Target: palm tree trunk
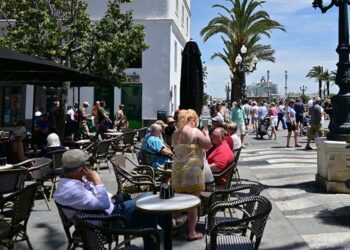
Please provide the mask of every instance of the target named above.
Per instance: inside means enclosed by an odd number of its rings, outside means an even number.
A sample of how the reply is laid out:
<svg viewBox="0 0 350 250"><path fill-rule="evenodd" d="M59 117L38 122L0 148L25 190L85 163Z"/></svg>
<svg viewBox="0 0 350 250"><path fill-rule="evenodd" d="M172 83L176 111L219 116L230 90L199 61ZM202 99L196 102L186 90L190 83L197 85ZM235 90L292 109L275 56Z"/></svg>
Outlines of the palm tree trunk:
<svg viewBox="0 0 350 250"><path fill-rule="evenodd" d="M329 91L330 83L328 80L326 83L327 92L327 96L328 98L330 94Z"/></svg>
<svg viewBox="0 0 350 250"><path fill-rule="evenodd" d="M319 96L322 100L322 80L319 80Z"/></svg>

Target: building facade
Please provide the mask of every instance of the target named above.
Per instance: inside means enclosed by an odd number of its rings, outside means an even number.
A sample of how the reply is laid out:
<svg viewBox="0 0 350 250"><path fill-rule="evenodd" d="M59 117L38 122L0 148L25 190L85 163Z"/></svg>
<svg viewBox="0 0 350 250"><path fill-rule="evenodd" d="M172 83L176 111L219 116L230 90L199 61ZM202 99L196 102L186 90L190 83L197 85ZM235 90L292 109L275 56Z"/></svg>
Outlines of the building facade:
<svg viewBox="0 0 350 250"><path fill-rule="evenodd" d="M142 55L138 63L125 71L130 80L122 84L121 88L113 87L80 87L80 106L84 100L92 104L98 100L105 100L109 111L114 114L118 109L120 103L124 103L130 126L140 127L156 120L159 115L173 114L179 104L181 65L181 53L186 43L190 38L190 0L136 0L122 6L123 11L132 10L135 23L143 24L145 28L145 40L149 47ZM0 88L0 98L1 102L0 109L0 126L8 126L16 120L31 120L33 111L33 85L22 86L1 84ZM50 109L53 100L58 98L57 90L48 88L37 88L36 106L42 107L46 110ZM107 9L107 0L85 0L88 4L88 12L94 21L99 21ZM71 104L78 101L78 88L71 88L69 92L68 101Z"/></svg>

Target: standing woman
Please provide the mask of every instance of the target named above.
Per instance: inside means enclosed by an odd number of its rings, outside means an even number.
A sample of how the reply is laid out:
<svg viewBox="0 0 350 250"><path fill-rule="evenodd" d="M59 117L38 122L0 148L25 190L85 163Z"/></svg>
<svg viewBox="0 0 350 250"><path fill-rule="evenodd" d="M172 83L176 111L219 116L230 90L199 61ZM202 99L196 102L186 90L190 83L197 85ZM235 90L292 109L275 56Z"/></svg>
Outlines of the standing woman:
<svg viewBox="0 0 350 250"><path fill-rule="evenodd" d="M295 102L292 98L288 103L288 107L286 109L286 123L288 132L287 139L287 147L290 147L290 141L292 130L294 133L294 137L295 147L300 147L302 146L298 144L298 128L296 124L296 113L293 107L294 107Z"/></svg>
<svg viewBox="0 0 350 250"><path fill-rule="evenodd" d="M271 140L273 135L274 135L274 139L275 141L277 137L276 132L277 123L278 117L278 112L275 106L275 103L273 102L271 102L269 110L267 116L270 117L271 131L271 135L269 135L269 139Z"/></svg>
<svg viewBox="0 0 350 250"><path fill-rule="evenodd" d="M203 132L198 129L199 120L198 116L194 110L188 109L190 110L181 110L178 118L177 129L174 133L173 138L174 149L175 155L172 176L172 184L176 192L181 193L188 193L199 197L200 193L205 190L204 164L203 162L205 155L204 150L210 149L211 143L208 130L203 130ZM197 232L195 228L197 219L197 208L194 208L188 211L188 240L195 240L203 238L203 234Z"/></svg>

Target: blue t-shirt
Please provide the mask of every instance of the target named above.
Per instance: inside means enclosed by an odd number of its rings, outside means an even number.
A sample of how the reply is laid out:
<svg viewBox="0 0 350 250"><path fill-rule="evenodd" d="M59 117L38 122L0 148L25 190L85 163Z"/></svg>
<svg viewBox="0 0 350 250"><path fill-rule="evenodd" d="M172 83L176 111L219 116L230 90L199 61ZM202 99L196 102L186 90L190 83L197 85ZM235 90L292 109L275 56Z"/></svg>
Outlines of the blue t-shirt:
<svg viewBox="0 0 350 250"><path fill-rule="evenodd" d="M161 139L158 137L150 135L146 135L146 136L142 145L141 149L152 154L149 154L149 158L151 162L151 166L154 168L158 168L161 164L162 165L169 160L169 157L161 155L160 155L162 150L165 146Z"/></svg>
<svg viewBox="0 0 350 250"><path fill-rule="evenodd" d="M296 102L294 105L293 109L294 109L297 115L303 115L304 107L303 103L300 102Z"/></svg>
<svg viewBox="0 0 350 250"><path fill-rule="evenodd" d="M260 106L258 111L259 119L261 119L265 118L266 114L267 116L268 111L266 107L265 106L261 106L261 108Z"/></svg>

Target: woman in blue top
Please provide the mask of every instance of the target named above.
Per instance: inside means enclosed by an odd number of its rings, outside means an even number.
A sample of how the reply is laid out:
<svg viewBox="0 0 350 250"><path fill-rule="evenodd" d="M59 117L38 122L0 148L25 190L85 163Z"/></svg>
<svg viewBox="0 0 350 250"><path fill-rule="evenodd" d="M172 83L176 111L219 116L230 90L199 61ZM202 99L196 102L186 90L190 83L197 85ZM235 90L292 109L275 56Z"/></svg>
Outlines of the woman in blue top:
<svg viewBox="0 0 350 250"><path fill-rule="evenodd" d="M296 125L296 113L293 107L295 102L292 98L288 103L288 107L286 109L286 123L288 131L287 140L287 147L290 147L290 141L292 130L294 133L294 137L295 147L300 147L302 146L298 144L298 129Z"/></svg>

